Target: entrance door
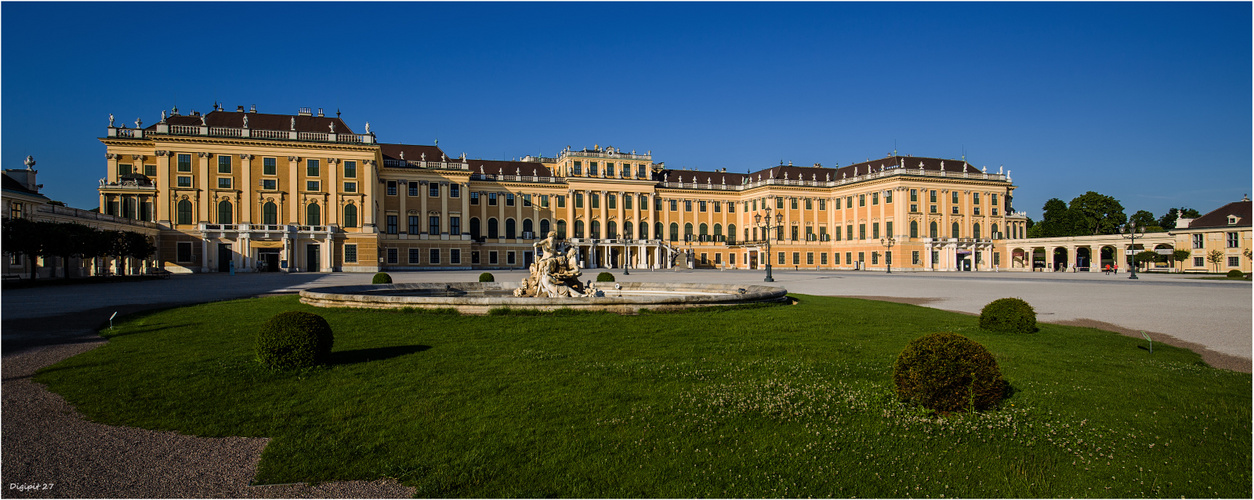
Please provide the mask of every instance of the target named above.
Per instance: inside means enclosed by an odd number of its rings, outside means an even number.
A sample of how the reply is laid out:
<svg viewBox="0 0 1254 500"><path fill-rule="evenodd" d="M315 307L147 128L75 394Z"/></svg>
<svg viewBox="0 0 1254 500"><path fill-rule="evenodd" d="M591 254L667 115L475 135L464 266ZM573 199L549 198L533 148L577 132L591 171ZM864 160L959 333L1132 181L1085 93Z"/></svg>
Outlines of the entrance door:
<svg viewBox="0 0 1254 500"><path fill-rule="evenodd" d="M749 251L749 255L748 259L749 269L754 269L754 270L758 269L759 262L758 261L758 252L754 250Z"/></svg>
<svg viewBox="0 0 1254 500"><path fill-rule="evenodd" d="M261 272L279 272L279 250L259 250L258 259L261 263Z"/></svg>
<svg viewBox="0 0 1254 500"><path fill-rule="evenodd" d="M223 243L218 244L218 272L229 272L232 259L233 259L233 253L231 249L231 244Z"/></svg>
<svg viewBox="0 0 1254 500"><path fill-rule="evenodd" d="M306 249L306 270L312 272L318 272L321 270L320 265L320 245L316 244L307 244Z"/></svg>

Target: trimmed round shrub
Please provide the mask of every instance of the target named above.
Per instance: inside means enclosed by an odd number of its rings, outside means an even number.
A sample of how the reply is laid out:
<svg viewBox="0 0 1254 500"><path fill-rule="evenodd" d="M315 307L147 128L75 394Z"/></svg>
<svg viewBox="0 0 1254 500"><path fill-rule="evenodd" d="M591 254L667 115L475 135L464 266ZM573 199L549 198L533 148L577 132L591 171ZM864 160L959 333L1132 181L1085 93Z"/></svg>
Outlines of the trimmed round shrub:
<svg viewBox="0 0 1254 500"><path fill-rule="evenodd" d="M613 274L609 272L601 272L597 275L596 282L612 282L616 281L616 280Z"/></svg>
<svg viewBox="0 0 1254 500"><path fill-rule="evenodd" d="M309 367L325 362L329 356L333 343L333 333L325 319L315 314L304 312L291 311L277 314L261 326L255 340L255 348L258 360L271 368L286 369L293 369Z"/></svg>
<svg viewBox="0 0 1254 500"><path fill-rule="evenodd" d="M1230 278L1242 278L1244 275L1240 270L1234 269L1227 272L1227 277Z"/></svg>
<svg viewBox="0 0 1254 500"><path fill-rule="evenodd" d="M1032 333L1036 331L1036 314L1033 308L1026 302L1017 298L1002 298L989 303L982 309L979 322L979 328L992 331L1015 333Z"/></svg>
<svg viewBox="0 0 1254 500"><path fill-rule="evenodd" d="M982 345L963 336L946 332L929 334L914 340L899 354L894 366L894 380L897 394L903 402L919 405L940 412L957 412L988 409L993 407L1004 397L1008 384L1003 380L998 365L992 356Z"/></svg>
<svg viewBox="0 0 1254 500"><path fill-rule="evenodd" d="M389 274L382 272L378 272L373 276L372 280L372 284L389 284L393 283L392 279Z"/></svg>
<svg viewBox="0 0 1254 500"><path fill-rule="evenodd" d="M490 272L485 272L481 274L480 273L478 281L481 282L494 282L494 277Z"/></svg>

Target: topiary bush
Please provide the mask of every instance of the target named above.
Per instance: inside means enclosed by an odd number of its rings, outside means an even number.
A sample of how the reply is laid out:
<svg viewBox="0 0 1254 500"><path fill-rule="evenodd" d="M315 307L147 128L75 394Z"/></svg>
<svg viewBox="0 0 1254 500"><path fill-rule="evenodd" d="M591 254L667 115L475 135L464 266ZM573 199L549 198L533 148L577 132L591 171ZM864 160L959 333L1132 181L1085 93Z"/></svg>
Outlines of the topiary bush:
<svg viewBox="0 0 1254 500"><path fill-rule="evenodd" d="M494 277L490 272L485 272L480 275L478 281L482 283L483 282L494 282Z"/></svg>
<svg viewBox="0 0 1254 500"><path fill-rule="evenodd" d="M320 316L306 312L290 311L276 315L262 325L256 336L255 343L255 350L259 361L272 368L283 369L293 369L310 367L325 362L329 356L333 345L333 333L328 323Z"/></svg>
<svg viewBox="0 0 1254 500"><path fill-rule="evenodd" d="M1234 269L1227 272L1227 277L1230 278L1242 278L1244 275L1240 270Z"/></svg>
<svg viewBox="0 0 1254 500"><path fill-rule="evenodd" d="M609 272L600 272L595 280L598 282L612 282L616 281L616 280L613 274Z"/></svg>
<svg viewBox="0 0 1254 500"><path fill-rule="evenodd" d="M389 274L383 272L379 272L374 275L372 280L372 284L388 284L393 283L392 279Z"/></svg>
<svg viewBox="0 0 1254 500"><path fill-rule="evenodd" d="M1036 331L1036 314L1033 308L1026 302L1017 298L1002 298L989 303L982 309L979 322L979 328L992 331L1015 333L1032 333Z"/></svg>
<svg viewBox="0 0 1254 500"><path fill-rule="evenodd" d="M897 358L894 367L894 379L897 394L903 402L919 405L940 412L958 412L993 408L1004 396L1008 386L1002 377L998 365L990 353L981 344L954 333L942 332L929 334L910 342Z"/></svg>

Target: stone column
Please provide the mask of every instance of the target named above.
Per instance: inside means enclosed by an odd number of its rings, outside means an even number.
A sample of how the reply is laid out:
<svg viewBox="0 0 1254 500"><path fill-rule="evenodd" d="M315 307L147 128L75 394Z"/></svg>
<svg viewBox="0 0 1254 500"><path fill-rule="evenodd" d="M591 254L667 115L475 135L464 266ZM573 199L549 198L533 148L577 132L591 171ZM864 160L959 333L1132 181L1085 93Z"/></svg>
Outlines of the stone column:
<svg viewBox="0 0 1254 500"><path fill-rule="evenodd" d="M157 183L156 198L153 203L152 219L168 227L175 218L171 216L173 197L171 196L174 183L170 163L171 151L156 151L157 161Z"/></svg>
<svg viewBox="0 0 1254 500"><path fill-rule="evenodd" d="M249 154L239 154L242 183L237 192L247 193L256 190L252 183L252 161L255 155ZM244 203L237 203L239 215L237 221L242 224L247 224L253 222L252 213L252 203L246 202Z"/></svg>
<svg viewBox="0 0 1254 500"><path fill-rule="evenodd" d="M282 223L300 225L301 219L299 212L301 208L300 197L300 183L301 177L299 169L301 158L296 156L288 156L289 166L289 192L293 197L292 203L288 203L288 216L286 221L279 220ZM289 270L293 267L294 261L289 258Z"/></svg>
<svg viewBox="0 0 1254 500"><path fill-rule="evenodd" d="M451 190L449 181L439 181L441 191L440 228L442 234L440 236L441 239L448 239L443 236L444 233L449 233L450 229L450 219L448 203ZM451 233L448 237L452 237Z"/></svg>
<svg viewBox="0 0 1254 500"><path fill-rule="evenodd" d="M377 162L372 159L362 161L363 165L362 187L361 192L365 195L362 199L362 206L360 211L363 225L362 226L363 232L375 233L375 228L376 212L378 205L378 199L375 194L378 182ZM377 261L377 256L371 258Z"/></svg>
<svg viewBox="0 0 1254 500"><path fill-rule="evenodd" d="M210 176L209 174L211 153L205 152L201 152L197 154L200 159L199 171L200 177L198 185L199 192L204 194L199 197L198 211L199 211L198 217L200 222L210 222L211 219L209 215L212 211L212 199L215 198L211 194L215 186L210 184Z"/></svg>

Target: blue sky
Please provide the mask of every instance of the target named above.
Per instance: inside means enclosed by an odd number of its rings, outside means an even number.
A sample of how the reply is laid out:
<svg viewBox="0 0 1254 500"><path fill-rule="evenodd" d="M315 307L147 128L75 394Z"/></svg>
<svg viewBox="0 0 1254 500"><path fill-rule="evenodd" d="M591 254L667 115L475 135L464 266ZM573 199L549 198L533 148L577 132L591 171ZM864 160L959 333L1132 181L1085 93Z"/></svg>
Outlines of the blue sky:
<svg viewBox="0 0 1254 500"><path fill-rule="evenodd" d="M1070 199L1092 189L1121 200L1128 215L1143 208L1161 216L1170 207L1188 206L1206 212L1252 191L1251 3L89 3L6 3L0 4L2 157L5 168L21 168L26 154L35 155L46 195L80 208L96 207L95 181L105 175L103 137L110 112L124 123L155 123L164 109L209 111L216 100L229 108L255 105L263 113L293 113L302 106L337 111L359 133L367 120L382 142L438 144L451 156L504 159L598 145L645 152L672 168L755 170L786 162L835 166L900 154L966 159L974 165L1010 169L1018 189L1014 207L1038 220L1045 199Z"/></svg>

